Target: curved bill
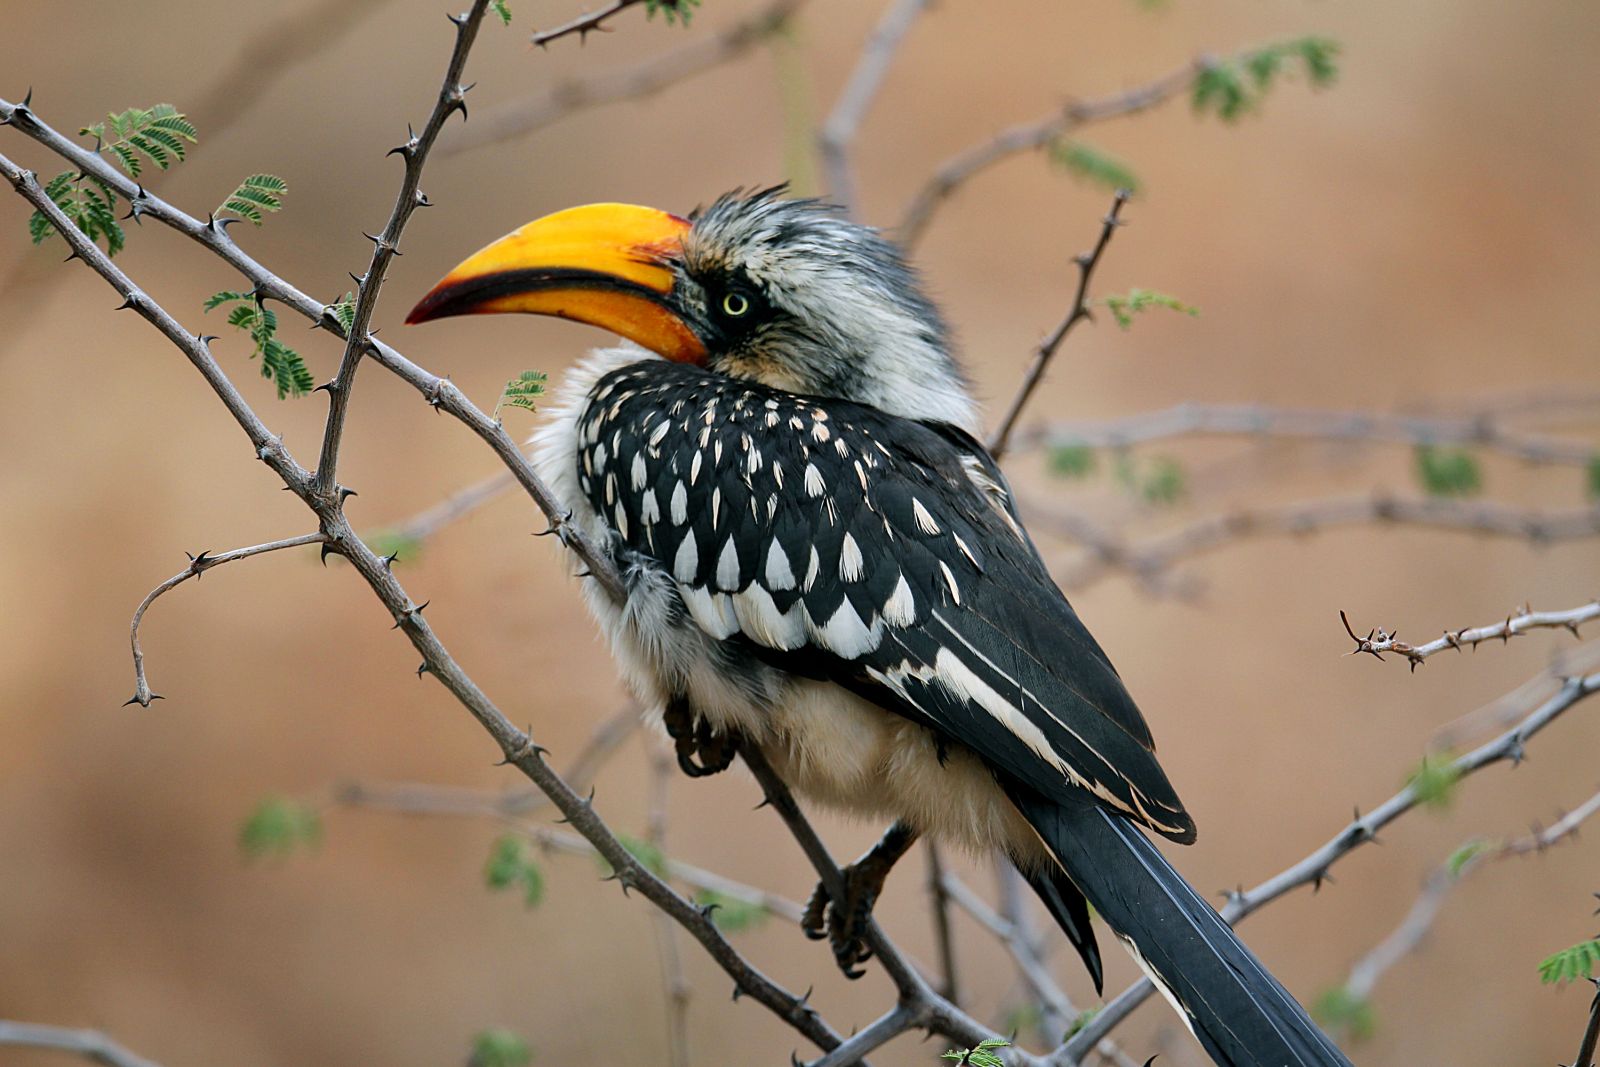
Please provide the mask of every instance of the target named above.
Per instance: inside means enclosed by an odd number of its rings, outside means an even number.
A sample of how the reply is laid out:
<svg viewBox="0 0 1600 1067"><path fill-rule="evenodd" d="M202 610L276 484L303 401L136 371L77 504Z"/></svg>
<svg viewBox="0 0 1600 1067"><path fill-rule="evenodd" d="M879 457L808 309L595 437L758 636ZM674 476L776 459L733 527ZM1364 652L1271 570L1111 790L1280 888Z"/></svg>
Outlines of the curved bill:
<svg viewBox="0 0 1600 1067"><path fill-rule="evenodd" d="M601 203L572 208L537 219L475 253L447 274L411 311L405 322L413 324L454 315L516 312L551 315L603 327L675 361L702 363L706 354L705 345L674 308L672 301L675 274L669 262L681 254L681 238L691 225L687 220L655 209L627 204Z"/></svg>

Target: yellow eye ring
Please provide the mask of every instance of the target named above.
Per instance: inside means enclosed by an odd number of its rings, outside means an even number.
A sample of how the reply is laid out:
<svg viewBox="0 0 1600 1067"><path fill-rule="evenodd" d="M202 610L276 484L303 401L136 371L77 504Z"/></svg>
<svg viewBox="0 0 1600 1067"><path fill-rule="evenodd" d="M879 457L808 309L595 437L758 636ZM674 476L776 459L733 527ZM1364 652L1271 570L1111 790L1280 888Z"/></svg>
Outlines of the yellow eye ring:
<svg viewBox="0 0 1600 1067"><path fill-rule="evenodd" d="M740 293L730 292L724 296L722 303L722 311L730 317L741 317L749 311L751 304L750 299Z"/></svg>

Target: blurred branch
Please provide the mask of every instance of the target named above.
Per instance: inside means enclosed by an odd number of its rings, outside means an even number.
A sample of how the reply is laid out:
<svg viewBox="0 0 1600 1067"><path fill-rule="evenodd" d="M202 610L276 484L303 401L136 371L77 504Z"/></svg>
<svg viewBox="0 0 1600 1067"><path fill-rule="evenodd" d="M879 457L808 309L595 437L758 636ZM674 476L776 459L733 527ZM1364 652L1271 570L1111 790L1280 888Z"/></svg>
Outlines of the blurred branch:
<svg viewBox="0 0 1600 1067"><path fill-rule="evenodd" d="M677 943L677 930L671 919L658 909L652 909L652 919L655 927L666 1002L668 1061L671 1067L690 1067L687 1033L688 1010L692 992L685 974ZM674 771L674 760L660 739L656 738L649 754L650 770L650 805L645 838L658 854L665 856L667 847L668 797L671 778Z"/></svg>
<svg viewBox="0 0 1600 1067"><path fill-rule="evenodd" d="M1220 914L1231 926L1294 889L1308 884L1316 888L1331 880L1331 867L1362 845L1376 841L1378 832L1423 802L1416 784L1409 784L1364 816L1359 815L1327 842L1301 860L1249 890L1230 891ZM1559 690L1504 733L1447 764L1452 779L1458 780L1499 762L1519 763L1524 757L1525 743L1571 708L1600 689L1600 672L1564 679ZM1075 1063L1153 992L1153 985L1144 977L1124 990L1056 1053L1052 1062L1060 1067Z"/></svg>
<svg viewBox="0 0 1600 1067"><path fill-rule="evenodd" d="M1448 498L1402 498L1380 495L1370 497L1336 498L1254 509L1241 509L1198 519L1169 532L1134 542L1099 528L1079 515L1043 505L1027 508L1031 524L1085 545L1090 551L1087 558L1054 572L1060 585L1080 589L1102 579L1112 570L1126 570L1149 582L1182 560L1245 538L1273 535L1306 535L1332 527L1363 524L1402 525L1496 536L1543 545L1600 536L1600 506L1554 512Z"/></svg>
<svg viewBox="0 0 1600 1067"><path fill-rule="evenodd" d="M1412 669L1432 655L1450 648L1476 647L1481 642L1498 639L1508 643L1510 638L1537 628L1564 628L1577 638L1581 624L1600 618L1600 598L1585 605L1564 611L1536 612L1525 605L1506 617L1503 621L1485 626L1444 632L1442 637L1418 647L1399 641L1397 632L1391 633L1381 628L1371 631L1364 639L1354 632L1345 613L1341 610L1340 617L1348 634L1357 645L1351 654L1365 653L1381 660L1384 652L1392 652L1410 661Z"/></svg>
<svg viewBox="0 0 1600 1067"><path fill-rule="evenodd" d="M517 487L516 478L508 471L501 471L460 490L423 511L386 530L398 542L424 542L441 530L509 491Z"/></svg>
<svg viewBox="0 0 1600 1067"><path fill-rule="evenodd" d="M150 690L144 668L144 659L139 638L139 628L146 612L156 599L191 578L197 578L212 568L241 559L279 550L327 542L328 538L323 533L314 533L229 551L214 555L204 550L197 555L189 555L190 564L186 568L152 589L136 608L130 626L130 645L136 673L136 687L134 695L125 704L137 703L147 708L153 700L164 698Z"/></svg>
<svg viewBox="0 0 1600 1067"><path fill-rule="evenodd" d="M1038 346L1020 384L998 426L987 443L988 451L997 462L1007 451L1011 434L1023 409L1042 378L1045 370L1066 337L1078 322L1091 317L1087 301L1088 289L1094 273L1113 234L1121 222L1119 215L1131 194L1126 190L1118 190L1106 215L1097 242L1091 250L1073 257L1079 276L1073 300L1066 315L1058 325Z"/></svg>
<svg viewBox="0 0 1600 1067"><path fill-rule="evenodd" d="M149 193L99 156L68 140L40 120L30 108L0 99L0 125L18 130L113 189L135 206L140 216L156 219L193 239L243 273L261 297L275 299L336 336L344 337L344 331L332 310L265 268L240 248L217 221L203 222ZM450 413L488 443L551 523L565 545L580 558L589 572L614 598L622 598L623 585L610 555L602 552L568 519L570 514L538 476L503 426L476 406L454 384L419 367L390 346L368 334L369 356L416 389L433 409ZM62 231L76 251L84 243L79 232L52 202L47 208L32 200L58 230L63 224L73 232ZM257 449L268 447L281 451L280 445L252 415L253 424L247 428ZM126 297L137 291L124 275L106 261L113 274L100 271ZM196 354L178 340L190 336L167 317L171 328L161 329L195 361ZM16 185L22 171L13 165L1 173ZM128 306L143 309L143 294ZM42 198L42 191L29 173L29 182ZM229 400L229 410L240 416L234 403ZM219 384L206 372L214 390ZM286 480L291 474L274 467ZM94 264L104 256L85 259ZM219 368L214 374L226 382Z"/></svg>
<svg viewBox="0 0 1600 1067"><path fill-rule="evenodd" d="M0 1020L0 1046L10 1046L48 1049L72 1053L106 1067L160 1067L155 1062L136 1055L99 1031L74 1029L47 1025Z"/></svg>
<svg viewBox="0 0 1600 1067"><path fill-rule="evenodd" d="M590 856L603 855L592 842L579 834L550 828L513 817L499 794L468 790L450 790L418 784L375 785L350 782L334 790L333 803L345 807L402 814L453 818L485 818L498 820L543 849L568 854ZM667 877L697 890L707 891L756 908L798 926L803 916L803 907L794 901L665 855L662 862Z"/></svg>
<svg viewBox="0 0 1600 1067"><path fill-rule="evenodd" d="M949 912L951 903L940 849L937 842L930 838L924 841L926 865L926 880L933 923L941 983L939 993L953 1003L960 1003L958 974Z"/></svg>
<svg viewBox="0 0 1600 1067"><path fill-rule="evenodd" d="M209 136L221 132L258 101L284 74L338 44L364 19L390 0L321 0L285 18L269 19L259 31L252 31L240 53L201 95L202 105L196 110Z"/></svg>
<svg viewBox="0 0 1600 1067"><path fill-rule="evenodd" d="M690 43L632 66L569 79L537 94L494 109L466 127L437 150L442 157L522 136L592 107L650 96L689 78L736 59L784 29L804 0L777 0L765 8L708 37L697 37Z"/></svg>
<svg viewBox="0 0 1600 1067"><path fill-rule="evenodd" d="M998 163L1020 153L1041 149L1082 125L1139 112L1165 102L1189 88L1200 74L1218 65L1214 57L1200 56L1181 68L1138 87L1099 98L1072 101L1041 119L1012 126L945 160L923 184L904 211L895 231L900 243L908 249L914 247L943 203L968 181ZM1247 62L1256 50L1239 53L1235 61Z"/></svg>
<svg viewBox="0 0 1600 1067"><path fill-rule="evenodd" d="M357 280L355 304L345 349L335 377L319 388L328 392L330 401L316 472L316 490L321 495L337 493L336 472L345 421L360 361L370 348L369 327L388 269L398 251L398 245L407 222L418 206L432 206L420 188L421 174L434 143L448 118L459 110L466 121L465 93L472 87L461 82L467 60L491 0L475 0L467 14L450 17L457 33L437 100L420 135L409 132L408 140L390 153L402 155L405 171L389 218L379 237L364 233L374 244L367 270Z"/></svg>
<svg viewBox="0 0 1600 1067"><path fill-rule="evenodd" d="M1480 840L1465 842L1451 859L1431 872L1407 915L1392 932L1352 966L1342 990L1353 1002L1367 1002L1381 976L1422 944L1434 924L1446 898L1463 879L1489 861L1543 851L1576 834L1580 826L1600 809L1600 792L1548 827L1510 841L1493 843Z"/></svg>
<svg viewBox="0 0 1600 1067"><path fill-rule="evenodd" d="M1117 449L1180 436L1203 435L1314 439L1423 446L1475 446L1534 463L1587 465L1597 453L1596 446L1584 442L1513 433L1502 428L1488 410L1468 417L1434 417L1351 411L1281 408L1264 405L1184 403L1169 408L1103 421L1059 421L1018 431L1015 448L1075 446Z"/></svg>
<svg viewBox="0 0 1600 1067"><path fill-rule="evenodd" d="M857 209L855 183L849 156L852 144L867 111L876 96L899 49L915 21L928 5L929 0L891 0L868 40L847 82L818 135L818 148L825 173L830 198L849 215Z"/></svg>

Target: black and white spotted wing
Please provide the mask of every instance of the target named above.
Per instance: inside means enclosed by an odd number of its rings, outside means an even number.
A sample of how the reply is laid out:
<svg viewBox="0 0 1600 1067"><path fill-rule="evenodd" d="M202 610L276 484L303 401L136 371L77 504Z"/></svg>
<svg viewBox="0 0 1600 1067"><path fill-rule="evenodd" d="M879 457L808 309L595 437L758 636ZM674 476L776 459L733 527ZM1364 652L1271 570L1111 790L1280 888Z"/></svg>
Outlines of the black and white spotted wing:
<svg viewBox="0 0 1600 1067"><path fill-rule="evenodd" d="M715 638L749 642L765 659L800 673L830 678L972 749L1002 772L1051 798L1080 787L1167 837L1192 840L1193 824L1156 761L1148 728L1108 660L1056 587L1014 516L1002 478L980 446L958 430L895 418L849 402L799 396L677 364L651 360L615 370L597 381L579 427L578 474L584 493L628 545L669 570L695 623Z"/></svg>

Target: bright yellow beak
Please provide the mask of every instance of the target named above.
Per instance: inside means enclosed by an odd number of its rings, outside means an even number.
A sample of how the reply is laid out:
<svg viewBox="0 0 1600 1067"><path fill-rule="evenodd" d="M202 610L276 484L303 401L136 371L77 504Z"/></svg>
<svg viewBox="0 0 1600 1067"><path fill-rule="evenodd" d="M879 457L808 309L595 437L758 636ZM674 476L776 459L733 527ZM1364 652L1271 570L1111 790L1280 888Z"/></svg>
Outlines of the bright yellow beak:
<svg viewBox="0 0 1600 1067"><path fill-rule="evenodd" d="M552 315L605 328L677 362L703 363L706 346L671 305L675 275L667 261L681 254L681 239L690 226L688 220L654 209L629 204L601 203L572 208L537 219L475 253L447 274L415 307L405 320L409 325L452 315L515 312Z"/></svg>

